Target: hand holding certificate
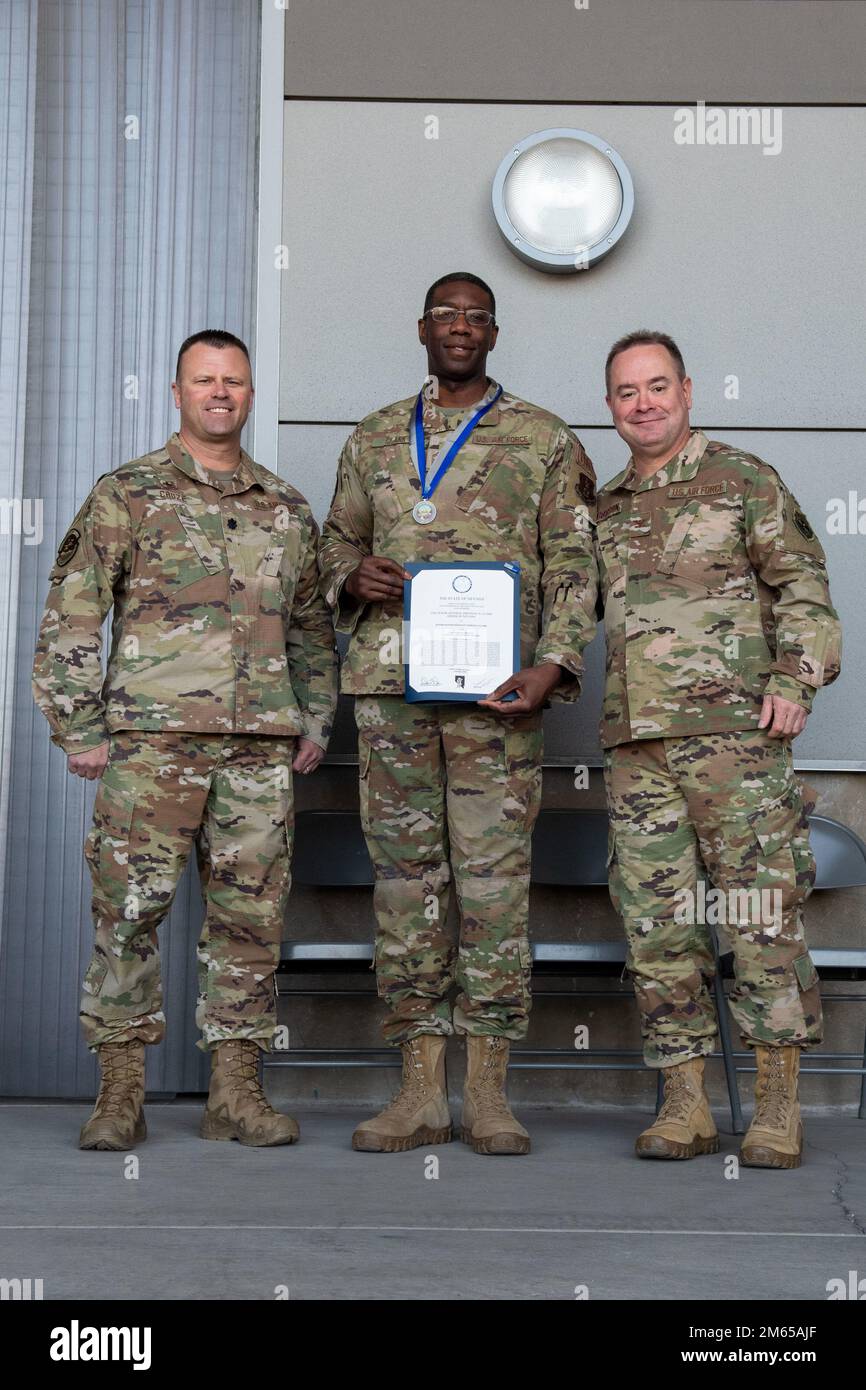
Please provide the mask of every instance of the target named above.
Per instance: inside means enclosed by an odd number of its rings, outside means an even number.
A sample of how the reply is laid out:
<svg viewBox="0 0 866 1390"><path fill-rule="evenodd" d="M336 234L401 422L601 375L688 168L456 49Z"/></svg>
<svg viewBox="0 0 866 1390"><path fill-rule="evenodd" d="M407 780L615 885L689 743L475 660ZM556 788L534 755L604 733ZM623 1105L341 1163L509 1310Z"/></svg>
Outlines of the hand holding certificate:
<svg viewBox="0 0 866 1390"><path fill-rule="evenodd" d="M413 576L404 587L404 636L406 655L405 699L410 702L473 701L482 700L514 674L519 664L519 565L511 563L476 562L463 564L407 564L405 568Z"/></svg>

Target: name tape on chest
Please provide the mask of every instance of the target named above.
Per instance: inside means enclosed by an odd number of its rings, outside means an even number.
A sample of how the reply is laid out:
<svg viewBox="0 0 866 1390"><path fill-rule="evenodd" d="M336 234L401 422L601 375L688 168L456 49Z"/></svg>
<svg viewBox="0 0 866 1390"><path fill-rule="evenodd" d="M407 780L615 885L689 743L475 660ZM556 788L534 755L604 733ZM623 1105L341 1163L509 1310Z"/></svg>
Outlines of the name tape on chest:
<svg viewBox="0 0 866 1390"><path fill-rule="evenodd" d="M483 439L478 441L488 447L516 447L527 448L531 446L532 440L530 436L518 435L507 435ZM408 443L406 435L401 433L384 436L381 440L382 446L400 446ZM431 442L436 445L435 435Z"/></svg>
<svg viewBox="0 0 866 1390"><path fill-rule="evenodd" d="M617 502L600 510L597 518L598 524L601 524L604 520L621 512L622 510L622 502Z"/></svg>

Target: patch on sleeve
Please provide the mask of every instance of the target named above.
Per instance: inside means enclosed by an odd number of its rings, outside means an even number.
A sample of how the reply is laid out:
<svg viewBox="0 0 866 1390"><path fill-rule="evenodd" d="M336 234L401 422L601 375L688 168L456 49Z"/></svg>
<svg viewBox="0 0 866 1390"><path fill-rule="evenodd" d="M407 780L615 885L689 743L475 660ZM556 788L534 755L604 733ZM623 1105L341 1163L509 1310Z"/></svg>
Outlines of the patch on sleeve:
<svg viewBox="0 0 866 1390"><path fill-rule="evenodd" d="M68 532L61 543L57 553L56 566L65 566L69 564L77 552L81 541L81 532L73 526Z"/></svg>
<svg viewBox="0 0 866 1390"><path fill-rule="evenodd" d="M591 477L581 472L578 483L578 492L583 501L588 505L592 504L595 500L596 496L596 490L595 485Z"/></svg>
<svg viewBox="0 0 866 1390"><path fill-rule="evenodd" d="M823 562L825 557L820 541L801 506L793 495L788 490L783 488L780 493L780 500L782 512L782 524L781 545L791 553L807 554Z"/></svg>
<svg viewBox="0 0 866 1390"><path fill-rule="evenodd" d="M800 533L805 539L810 541L815 539L815 534L807 518L801 509L794 510L793 518L794 524Z"/></svg>

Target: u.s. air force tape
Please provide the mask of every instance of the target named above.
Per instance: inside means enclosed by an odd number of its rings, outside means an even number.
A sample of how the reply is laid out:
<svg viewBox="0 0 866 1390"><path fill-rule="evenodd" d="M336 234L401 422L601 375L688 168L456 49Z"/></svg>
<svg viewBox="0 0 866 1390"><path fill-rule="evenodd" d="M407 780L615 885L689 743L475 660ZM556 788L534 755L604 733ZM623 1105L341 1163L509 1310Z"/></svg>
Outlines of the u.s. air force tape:
<svg viewBox="0 0 866 1390"><path fill-rule="evenodd" d="M57 565L63 566L69 563L76 553L81 540L81 534L77 529L73 528L65 536L58 550L56 560Z"/></svg>

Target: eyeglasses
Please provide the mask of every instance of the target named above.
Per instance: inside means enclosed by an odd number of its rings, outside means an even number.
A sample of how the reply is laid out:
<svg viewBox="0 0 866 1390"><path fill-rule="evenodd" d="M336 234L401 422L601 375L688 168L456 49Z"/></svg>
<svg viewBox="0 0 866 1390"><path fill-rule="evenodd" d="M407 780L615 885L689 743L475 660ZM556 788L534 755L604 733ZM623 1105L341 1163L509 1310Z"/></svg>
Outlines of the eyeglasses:
<svg viewBox="0 0 866 1390"><path fill-rule="evenodd" d="M468 326L473 327L482 327L490 325L494 320L494 314L490 311L478 308L470 308L465 311L448 305L439 305L427 310L423 316L429 315L436 324L450 324L455 322L462 314Z"/></svg>

